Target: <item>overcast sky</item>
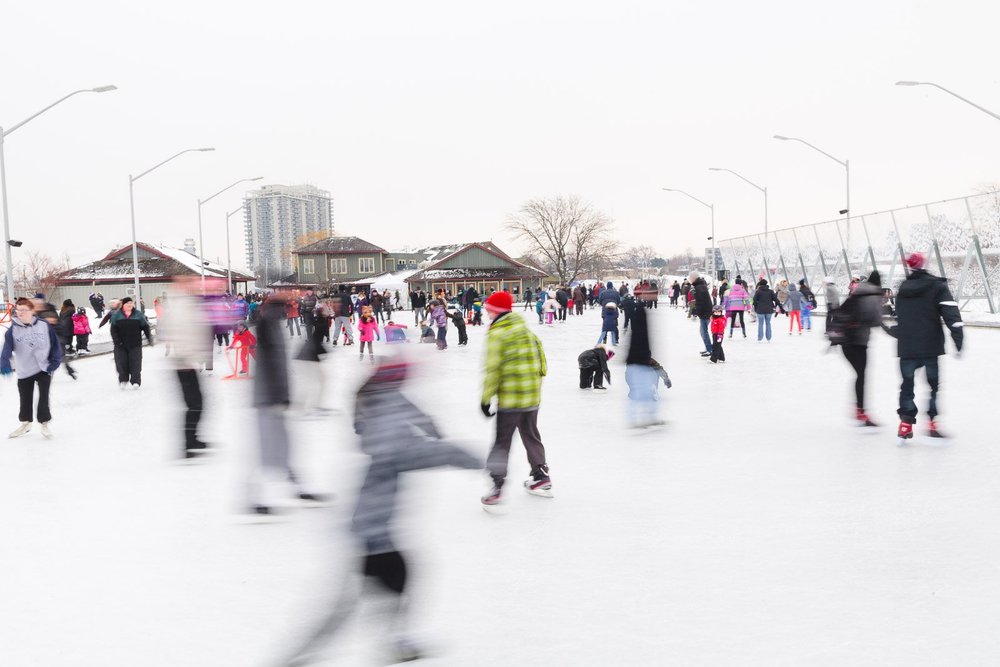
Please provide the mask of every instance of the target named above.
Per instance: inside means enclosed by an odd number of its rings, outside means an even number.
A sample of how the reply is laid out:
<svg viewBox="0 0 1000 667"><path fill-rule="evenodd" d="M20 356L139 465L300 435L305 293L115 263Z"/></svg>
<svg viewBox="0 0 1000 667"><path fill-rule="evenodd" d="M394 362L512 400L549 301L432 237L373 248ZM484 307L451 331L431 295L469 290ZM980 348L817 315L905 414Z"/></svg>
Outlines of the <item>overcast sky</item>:
<svg viewBox="0 0 1000 667"><path fill-rule="evenodd" d="M844 168L799 144L774 141L774 133L800 137L852 164L852 212L861 213L968 194L983 183L1000 181L1000 122L934 89L895 87L897 79L932 80L1000 113L1000 76L996 61L1000 3L992 2L593 2L187 2L88 1L5 4L2 14L0 124L11 126L72 90L115 83L119 91L76 96L6 138L11 236L79 264L129 240L128 177L187 147L214 146L217 152L188 154L135 183L138 238L181 246L185 237L197 237L197 202L239 178L263 175L266 183L311 183L332 191L337 234L360 236L386 247L491 238L516 253L502 229L503 219L529 197L575 193L614 216L617 235L626 245L649 243L665 256L704 245L709 226L708 210L660 187L678 187L715 204L719 240L762 229L762 195L730 174L709 173L708 166L731 168L769 188L771 229L831 219L844 204ZM225 258L224 214L240 205L243 189L237 188L204 206L206 257ZM233 216L233 264L243 265L242 216Z"/></svg>

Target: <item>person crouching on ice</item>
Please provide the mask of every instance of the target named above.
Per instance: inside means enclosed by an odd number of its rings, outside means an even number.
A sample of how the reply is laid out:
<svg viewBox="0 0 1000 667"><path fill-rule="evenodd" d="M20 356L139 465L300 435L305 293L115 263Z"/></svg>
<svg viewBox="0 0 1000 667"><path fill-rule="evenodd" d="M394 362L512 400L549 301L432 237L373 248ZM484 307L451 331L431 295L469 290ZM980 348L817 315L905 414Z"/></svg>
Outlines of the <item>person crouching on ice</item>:
<svg viewBox="0 0 1000 667"><path fill-rule="evenodd" d="M392 529L400 524L394 517L401 473L446 466L468 469L481 469L484 461L443 440L433 420L405 397L401 390L408 374L408 363L398 359L384 359L358 392L355 406L354 427L360 438L360 449L371 458L358 498L351 529L362 557L357 575L379 586L370 590L369 596L377 592L392 599L390 617L378 627L380 638L394 654L393 662L417 660L422 652L407 632L407 606L408 562L396 546ZM361 601L356 578L348 576L338 598L317 628L283 665L320 664L315 659L350 617Z"/></svg>
<svg viewBox="0 0 1000 667"><path fill-rule="evenodd" d="M712 363L725 362L725 356L723 348L723 339L725 334L726 324L726 318L724 313L722 307L717 305L713 309L710 324L710 328L712 339L712 349L709 361Z"/></svg>
<svg viewBox="0 0 1000 667"><path fill-rule="evenodd" d="M237 349L237 359L235 365L238 370L238 374L245 376L249 374L249 362L251 355L256 360L256 346L257 342L256 337L250 332L245 321L241 321L236 326L232 341L228 347L229 350Z"/></svg>
<svg viewBox="0 0 1000 667"><path fill-rule="evenodd" d="M591 387L600 390L606 390L602 382L606 379L610 385L611 375L607 364L614 356L614 352L606 349L604 345L599 345L581 353L578 357L578 362L580 373L580 389L587 389Z"/></svg>

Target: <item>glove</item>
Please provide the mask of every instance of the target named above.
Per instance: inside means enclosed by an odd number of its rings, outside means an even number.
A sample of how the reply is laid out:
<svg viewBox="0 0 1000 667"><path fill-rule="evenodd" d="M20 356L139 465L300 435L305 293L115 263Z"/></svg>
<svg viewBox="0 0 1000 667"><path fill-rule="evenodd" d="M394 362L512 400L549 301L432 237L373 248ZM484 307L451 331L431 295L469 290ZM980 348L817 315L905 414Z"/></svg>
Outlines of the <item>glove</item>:
<svg viewBox="0 0 1000 667"><path fill-rule="evenodd" d="M5 377L10 375L14 372L11 368L5 368L1 370L0 371L0 375L1 375Z"/></svg>
<svg viewBox="0 0 1000 667"><path fill-rule="evenodd" d="M495 413L491 411L489 403L482 403L480 407L483 414L486 418L493 417Z"/></svg>

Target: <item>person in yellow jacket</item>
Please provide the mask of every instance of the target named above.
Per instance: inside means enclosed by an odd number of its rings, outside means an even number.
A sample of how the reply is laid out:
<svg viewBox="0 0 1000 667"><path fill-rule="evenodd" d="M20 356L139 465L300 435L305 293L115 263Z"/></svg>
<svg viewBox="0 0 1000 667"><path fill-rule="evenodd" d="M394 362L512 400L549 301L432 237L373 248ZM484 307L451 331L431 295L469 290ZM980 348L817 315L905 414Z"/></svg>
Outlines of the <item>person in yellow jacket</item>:
<svg viewBox="0 0 1000 667"><path fill-rule="evenodd" d="M529 329L521 316L512 312L513 300L508 292L495 292L486 300L485 307L492 322L487 332L484 385L481 400L481 410L486 417L497 416L496 438L485 464L494 484L488 494L482 497L484 507L500 504L503 484L507 475L509 454L514 431L518 432L527 452L532 477L523 483L528 493L544 497L552 497L550 477L543 444L537 426L538 411L540 404L542 379L547 373L546 360L541 342ZM490 408L496 398L496 413Z"/></svg>

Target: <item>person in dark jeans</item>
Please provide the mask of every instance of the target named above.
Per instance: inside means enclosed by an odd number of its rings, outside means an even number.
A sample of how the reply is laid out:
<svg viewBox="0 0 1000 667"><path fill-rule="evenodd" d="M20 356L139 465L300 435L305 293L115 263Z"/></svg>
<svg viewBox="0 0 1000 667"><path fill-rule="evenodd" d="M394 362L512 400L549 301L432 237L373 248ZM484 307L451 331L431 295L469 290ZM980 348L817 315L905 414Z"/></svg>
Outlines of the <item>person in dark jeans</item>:
<svg viewBox="0 0 1000 667"><path fill-rule="evenodd" d="M606 378L610 384L611 378L608 363L615 353L606 349L604 345L599 345L581 353L578 357L578 365L580 372L580 389L587 389L592 388L601 390L605 389L603 382Z"/></svg>
<svg viewBox="0 0 1000 667"><path fill-rule="evenodd" d="M938 414L937 397L939 385L938 357L945 353L942 320L951 335L957 354L961 354L964 338L963 324L958 306L951 293L945 279L933 276L923 269L927 258L921 253L915 252L905 256L906 263L911 271L909 277L900 285L896 299L897 324L889 329L883 325L886 332L898 339L897 352L900 359L901 382L898 413L901 419L897 434L901 440L911 439L918 410L914 401L914 377L917 370L923 367L931 390L928 409L930 437L944 437L935 421Z"/></svg>
<svg viewBox="0 0 1000 667"><path fill-rule="evenodd" d="M114 355L120 388L124 389L130 383L132 387L138 389L141 384L142 356L142 339L143 333L152 347L153 341L149 324L141 311L136 310L131 296L121 300L121 308L111 316L110 332L114 343Z"/></svg>
<svg viewBox="0 0 1000 667"><path fill-rule="evenodd" d="M695 313L699 319L700 327L700 333L704 348L700 356L709 357L712 351L712 341L709 332L709 327L713 306L711 297L708 286L704 278L700 277L696 272L692 272L688 275L695 293Z"/></svg>
<svg viewBox="0 0 1000 667"><path fill-rule="evenodd" d="M53 327L42 319L35 317L33 305L29 299L19 298L15 305L15 315L6 331L0 361L0 375L8 376L15 372L11 360L16 357L16 375L20 401L19 412L20 426L8 436L13 439L24 435L31 430L34 386L38 384L39 396L37 415L43 437L52 437L48 427L51 416L49 405L49 391L52 375L58 368L63 357L63 351Z"/></svg>

